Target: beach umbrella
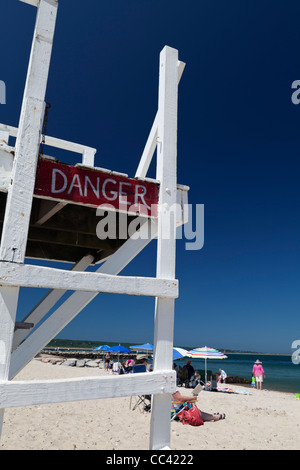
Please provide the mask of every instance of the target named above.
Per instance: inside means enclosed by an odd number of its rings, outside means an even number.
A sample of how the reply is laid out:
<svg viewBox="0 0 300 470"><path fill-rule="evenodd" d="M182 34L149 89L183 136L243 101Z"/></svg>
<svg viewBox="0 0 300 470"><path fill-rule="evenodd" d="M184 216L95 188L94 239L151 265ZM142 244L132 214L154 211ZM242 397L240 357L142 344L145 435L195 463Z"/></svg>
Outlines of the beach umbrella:
<svg viewBox="0 0 300 470"><path fill-rule="evenodd" d="M119 344L119 345L111 347L108 351L111 352L116 352L118 355L118 363L119 361L119 354L122 353L131 353L132 351L128 348Z"/></svg>
<svg viewBox="0 0 300 470"><path fill-rule="evenodd" d="M131 349L140 352L146 352L153 351L153 345L149 343L145 343L145 344L130 346ZM187 350L180 348L175 347L174 349L173 347L173 360L181 359L181 358L186 356L187 354Z"/></svg>
<svg viewBox="0 0 300 470"><path fill-rule="evenodd" d="M190 351L188 351L187 355L188 357L196 359L197 358L201 358L205 359L205 384L207 381L207 359L225 359L228 357L221 352L215 349L204 346L206 347L197 348Z"/></svg>
<svg viewBox="0 0 300 470"><path fill-rule="evenodd" d="M149 343L145 343L145 344L130 346L131 349L140 352L148 352L153 350L153 345ZM186 356L187 351L185 349L181 348L175 348L177 347L173 348L173 360L176 360Z"/></svg>
<svg viewBox="0 0 300 470"><path fill-rule="evenodd" d="M113 352L117 352L118 354L123 353L131 353L132 351L128 348L119 344L119 345L114 346L108 349L108 351Z"/></svg>
<svg viewBox="0 0 300 470"><path fill-rule="evenodd" d="M119 345L114 346L110 348L109 349L110 352L124 353L128 353L133 352L128 348L126 347L119 344Z"/></svg>
<svg viewBox="0 0 300 470"><path fill-rule="evenodd" d="M174 347L173 350L173 360L181 359L182 358L188 355L188 351L182 348Z"/></svg>
<svg viewBox="0 0 300 470"><path fill-rule="evenodd" d="M144 343L146 344L136 345L130 346L130 349L140 352L148 352L153 350L153 345L149 343Z"/></svg>
<svg viewBox="0 0 300 470"><path fill-rule="evenodd" d="M100 350L101 351L107 351L111 348L110 347L109 345L101 345L101 346L94 348L94 351Z"/></svg>
<svg viewBox="0 0 300 470"><path fill-rule="evenodd" d="M142 352L148 352L153 350L153 345L149 343L145 343L145 344L130 346L131 349L134 350ZM187 352L185 349L176 347L174 348L173 349L173 360L176 360L186 356Z"/></svg>

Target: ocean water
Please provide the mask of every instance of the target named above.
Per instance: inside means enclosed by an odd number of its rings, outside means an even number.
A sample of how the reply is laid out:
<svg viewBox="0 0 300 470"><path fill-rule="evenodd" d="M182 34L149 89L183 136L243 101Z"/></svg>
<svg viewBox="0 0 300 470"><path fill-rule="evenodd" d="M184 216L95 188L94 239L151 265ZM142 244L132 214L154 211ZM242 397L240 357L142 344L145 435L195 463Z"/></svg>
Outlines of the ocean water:
<svg viewBox="0 0 300 470"><path fill-rule="evenodd" d="M270 355L248 354L233 354L225 353L229 358L221 360L207 359L207 369L218 373L220 368L226 371L227 375L238 376L251 380L252 376L252 370L254 362L258 359L261 361L266 375L263 385L263 389L294 393L300 393L300 364L296 365L291 361L291 356L287 355ZM204 370L205 368L205 359L190 359L194 368ZM183 367L188 357L175 361L177 365ZM53 350L56 348L47 348L47 350ZM78 351L78 348L73 349ZM85 350L90 352L90 349Z"/></svg>
<svg viewBox="0 0 300 470"><path fill-rule="evenodd" d="M292 363L291 356L271 355L234 354L227 354L228 358L223 360L207 359L207 369L213 372L218 372L220 368L226 371L227 375L239 376L251 380L253 364L258 358L262 363L266 377L263 384L264 389L295 393L300 393L300 364L296 365ZM192 359L191 362L195 369L205 369L205 359ZM184 358L175 362L182 367L188 358Z"/></svg>

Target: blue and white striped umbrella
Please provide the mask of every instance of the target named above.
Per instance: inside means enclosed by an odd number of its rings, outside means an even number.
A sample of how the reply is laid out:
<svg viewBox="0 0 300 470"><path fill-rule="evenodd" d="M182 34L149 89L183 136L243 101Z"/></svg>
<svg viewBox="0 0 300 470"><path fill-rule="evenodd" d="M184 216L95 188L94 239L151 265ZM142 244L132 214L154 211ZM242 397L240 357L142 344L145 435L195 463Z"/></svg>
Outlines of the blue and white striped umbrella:
<svg viewBox="0 0 300 470"><path fill-rule="evenodd" d="M146 343L146 344L130 346L131 349L134 350L145 352L153 351L153 345L149 343ZM173 360L181 359L187 355L187 350L186 350L182 348L174 347L173 350Z"/></svg>
<svg viewBox="0 0 300 470"><path fill-rule="evenodd" d="M182 348L174 347L173 350L173 360L181 359L182 358L188 355L188 351Z"/></svg>

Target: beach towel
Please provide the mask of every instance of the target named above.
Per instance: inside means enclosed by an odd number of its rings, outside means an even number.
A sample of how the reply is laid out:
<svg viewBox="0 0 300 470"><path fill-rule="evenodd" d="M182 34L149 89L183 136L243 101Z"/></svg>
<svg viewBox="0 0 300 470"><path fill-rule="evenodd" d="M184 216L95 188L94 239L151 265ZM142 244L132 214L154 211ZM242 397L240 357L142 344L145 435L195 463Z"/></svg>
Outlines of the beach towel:
<svg viewBox="0 0 300 470"><path fill-rule="evenodd" d="M200 426L204 424L203 420L202 420L200 412L196 405L192 405L191 403L184 403L183 408L177 415L182 423L185 425L198 426Z"/></svg>

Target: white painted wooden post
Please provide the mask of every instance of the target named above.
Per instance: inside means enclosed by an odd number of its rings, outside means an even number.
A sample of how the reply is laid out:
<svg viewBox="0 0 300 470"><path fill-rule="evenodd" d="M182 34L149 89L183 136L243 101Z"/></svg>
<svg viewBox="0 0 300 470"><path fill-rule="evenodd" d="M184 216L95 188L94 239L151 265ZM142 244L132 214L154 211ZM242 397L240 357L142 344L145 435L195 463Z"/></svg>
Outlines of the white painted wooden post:
<svg viewBox="0 0 300 470"><path fill-rule="evenodd" d="M15 319L17 307L19 288L17 287L1 287L0 290L0 381L5 381L8 379L11 348L11 343L14 331ZM4 409L0 409L0 436L1 436L4 412Z"/></svg>
<svg viewBox="0 0 300 470"><path fill-rule="evenodd" d="M22 106L17 138L11 184L8 190L8 196L3 227L0 254L0 259L10 261L22 263L24 260L35 179L37 161L44 111L44 102L50 62L57 10L57 0L41 0L39 4L29 65Z"/></svg>
<svg viewBox="0 0 300 470"><path fill-rule="evenodd" d="M157 143L158 121L159 117L157 112L149 135L140 161L135 175L136 178L145 178L149 168L154 153L158 142ZM181 61L178 61L178 85L180 81L185 67L185 63Z"/></svg>
<svg viewBox="0 0 300 470"><path fill-rule="evenodd" d="M44 103L57 11L57 0L41 0L38 4L32 1L25 2L38 7L35 29L20 118L11 182L9 186L1 240L0 261L9 261L20 263L24 262L35 179L36 168L44 110ZM0 287L0 381L7 381L9 372L11 351L19 291L19 287ZM2 408L0 412L0 430L1 432L4 412Z"/></svg>
<svg viewBox="0 0 300 470"><path fill-rule="evenodd" d="M95 155L96 151L94 149L90 148L86 148L83 154L82 165L85 166L90 167L94 167L94 163Z"/></svg>
<svg viewBox="0 0 300 470"><path fill-rule="evenodd" d="M158 228L157 278L175 279L176 220L170 209L176 202L177 180L177 112L178 90L178 50L165 46L160 55L160 69L158 117L157 178L160 182ZM173 356L174 299L166 299L161 297L156 299L154 343L154 371L167 370L172 370ZM170 425L171 395L166 393L161 395L153 395L151 418L151 425L150 448L154 450L170 446Z"/></svg>

